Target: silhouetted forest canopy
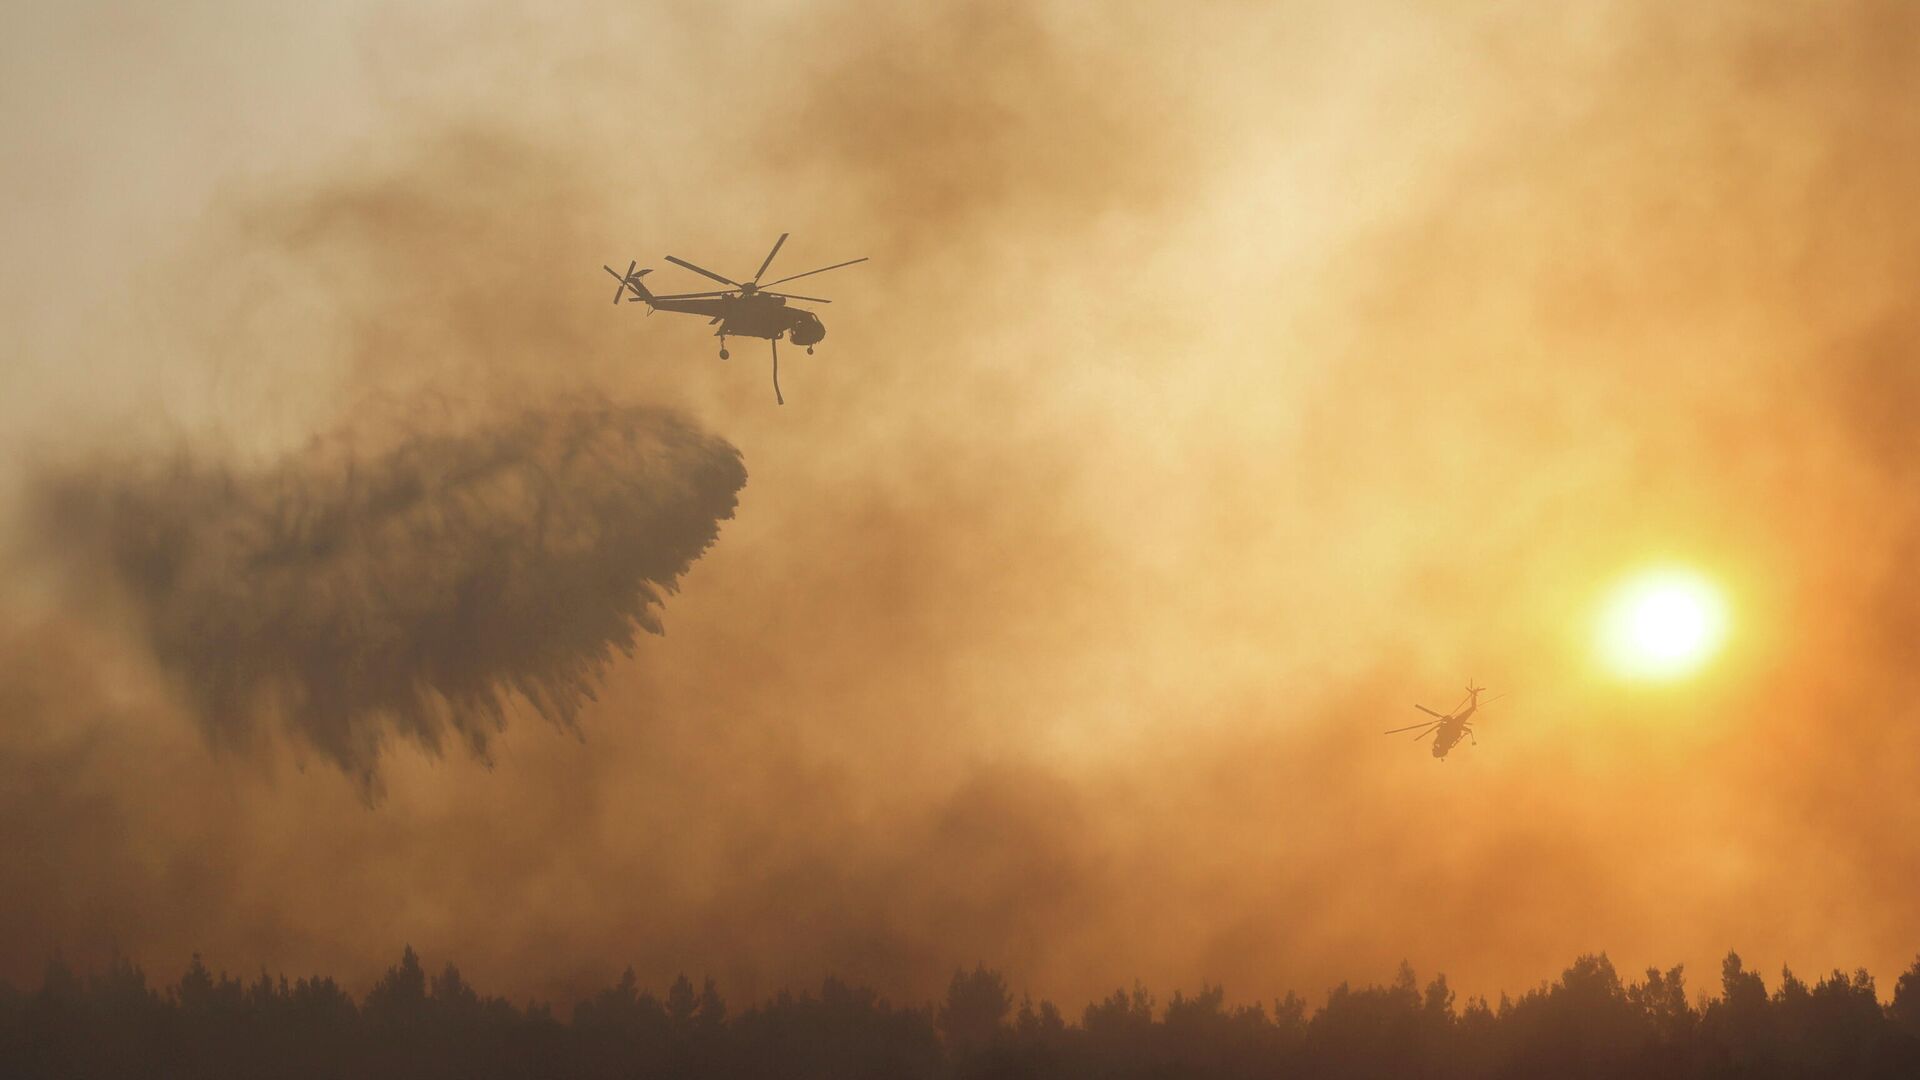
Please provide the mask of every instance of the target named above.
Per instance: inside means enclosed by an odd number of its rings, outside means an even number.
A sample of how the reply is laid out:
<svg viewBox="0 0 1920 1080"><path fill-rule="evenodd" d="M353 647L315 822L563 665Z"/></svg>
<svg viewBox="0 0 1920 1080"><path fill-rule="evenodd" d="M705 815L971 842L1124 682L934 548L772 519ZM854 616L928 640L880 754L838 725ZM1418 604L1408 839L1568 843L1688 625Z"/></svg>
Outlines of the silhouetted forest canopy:
<svg viewBox="0 0 1920 1080"><path fill-rule="evenodd" d="M539 1002L519 1006L471 987L451 963L432 975L411 949L359 1000L331 978L260 975L250 982L212 973L197 956L176 985L152 987L140 967L122 959L86 976L55 959L35 991L0 984L0 1077L620 1077L946 1078L951 1077L1920 1077L1920 959L1899 978L1885 1006L1864 969L1806 982L1784 969L1772 990L1733 953L1722 963L1717 996L1689 997L1681 966L1624 981L1605 955L1581 956L1556 979L1515 997L1458 1001L1443 975L1423 985L1405 964L1390 986L1334 986L1316 1010L1294 994L1270 1003L1229 1004L1218 985L1159 1001L1143 987L1123 988L1069 1016L1051 1002L1015 997L1002 973L980 967L955 972L944 1001L906 1006L829 977L814 992L788 993L734 1011L710 979L698 988L683 975L661 997L640 987L632 970L561 1015Z"/></svg>

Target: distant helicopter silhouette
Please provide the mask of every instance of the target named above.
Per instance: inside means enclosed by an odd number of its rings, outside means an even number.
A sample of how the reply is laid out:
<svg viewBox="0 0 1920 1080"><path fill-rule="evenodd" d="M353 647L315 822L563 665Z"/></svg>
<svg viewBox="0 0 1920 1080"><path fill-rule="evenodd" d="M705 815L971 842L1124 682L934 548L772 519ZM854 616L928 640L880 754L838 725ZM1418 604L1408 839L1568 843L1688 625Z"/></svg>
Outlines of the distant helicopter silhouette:
<svg viewBox="0 0 1920 1080"><path fill-rule="evenodd" d="M661 295L652 294L640 280L652 269L638 269L634 260L624 275L609 266L602 267L620 282L613 301L617 305L624 299L646 303L651 311L659 310L708 316L720 340L719 358L729 359L726 339L729 335L768 338L772 346L774 385L777 403L784 404L778 381L778 341L784 334L793 344L805 346L809 355L827 331L814 312L785 306L789 300L817 303L831 303L825 299L769 291L759 281L790 234L782 233L751 281L740 283L669 254L666 260L730 286L727 290ZM767 282L770 286L866 261L867 256Z"/></svg>
<svg viewBox="0 0 1920 1080"><path fill-rule="evenodd" d="M1385 734L1393 734L1420 729L1414 737L1416 741L1430 734L1435 736L1432 746L1432 756L1444 760L1447 754L1464 736L1477 746L1470 720L1480 706L1479 694L1486 688L1474 686L1470 678L1466 688L1468 696L1450 713L1442 714L1417 704L1413 707L1437 719L1423 723L1386 731ZM1498 698L1487 699L1489 704Z"/></svg>

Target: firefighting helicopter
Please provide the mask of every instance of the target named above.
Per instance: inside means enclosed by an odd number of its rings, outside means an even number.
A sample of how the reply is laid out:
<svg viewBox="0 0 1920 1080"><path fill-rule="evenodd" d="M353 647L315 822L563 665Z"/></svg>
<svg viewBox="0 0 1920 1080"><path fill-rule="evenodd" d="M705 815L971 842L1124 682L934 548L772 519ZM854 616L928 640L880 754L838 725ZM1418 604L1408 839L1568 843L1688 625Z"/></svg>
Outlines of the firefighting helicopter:
<svg viewBox="0 0 1920 1080"><path fill-rule="evenodd" d="M769 291L771 286L866 261L866 256L764 283L760 282L789 234L782 233L752 279L742 284L675 256L665 256L668 261L726 285L730 289L689 293L658 295L651 293L641 280L651 269L638 269L634 260L624 275L609 266L602 267L620 282L613 301L644 302L650 309L708 316L720 341L719 358L725 360L731 356L725 344L728 336L767 337L772 345L773 379L777 403L784 404L778 381L778 341L784 334L793 344L804 346L809 354L826 333L820 318L811 311L786 306L789 300L813 303L831 303L827 299Z"/></svg>
<svg viewBox="0 0 1920 1080"><path fill-rule="evenodd" d="M1430 734L1436 736L1432 745L1432 755L1442 761L1464 736L1477 746L1470 720L1482 703L1478 697L1486 688L1474 686L1470 679L1466 688L1467 696L1452 712L1442 714L1418 704L1413 707L1437 719L1423 723L1386 731L1385 734L1393 734L1420 729L1413 739L1418 740ZM1499 698L1490 698L1488 704Z"/></svg>

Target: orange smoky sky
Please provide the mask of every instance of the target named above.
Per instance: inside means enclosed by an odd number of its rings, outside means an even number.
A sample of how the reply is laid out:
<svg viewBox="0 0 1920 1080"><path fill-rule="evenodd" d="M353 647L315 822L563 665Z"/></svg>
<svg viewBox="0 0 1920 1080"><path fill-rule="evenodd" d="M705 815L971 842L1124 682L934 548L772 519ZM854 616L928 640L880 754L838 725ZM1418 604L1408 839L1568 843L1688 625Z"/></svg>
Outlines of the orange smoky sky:
<svg viewBox="0 0 1920 1080"><path fill-rule="evenodd" d="M805 4L359 4L40 5L1 46L0 317L8 328L0 465L0 976L26 982L54 952L86 965L117 949L167 978L197 949L216 968L330 972L363 987L408 943L496 992L565 1000L634 966L644 982L708 972L738 1001L834 973L918 1000L976 961L1070 1007L1135 979L1162 990L1219 981L1238 1000L1390 978L1402 958L1471 994L1528 988L1583 952L1606 950L1624 970L1686 962L1697 986L1729 947L1760 969L1866 966L1886 979L1920 951L1919 734L1920 550L1920 222L1920 11L1906 4ZM114 569L39 495L53 476L165 503L164 477L231 476L241 490L391 458L424 428L478 446L511 417L584 398L669 415L747 473L711 548L659 593L663 629L596 667L595 700L562 724L512 694L482 753L386 719L356 728L350 754L267 706L240 733L209 723ZM810 280L829 334L813 357L790 348L777 407L757 341L737 338L725 363L699 320L611 305L602 265L638 258L656 288L702 288L664 254L744 274L782 231L787 272L869 254L873 261ZM1659 560L1688 564L1727 593L1728 648L1695 677L1657 686L1620 682L1596 661L1592 625L1611 582ZM1507 694L1444 765L1386 729L1450 704L1469 675ZM202 596L253 616L269 603L243 554L206 541ZM349 595L301 578L301 605Z"/></svg>

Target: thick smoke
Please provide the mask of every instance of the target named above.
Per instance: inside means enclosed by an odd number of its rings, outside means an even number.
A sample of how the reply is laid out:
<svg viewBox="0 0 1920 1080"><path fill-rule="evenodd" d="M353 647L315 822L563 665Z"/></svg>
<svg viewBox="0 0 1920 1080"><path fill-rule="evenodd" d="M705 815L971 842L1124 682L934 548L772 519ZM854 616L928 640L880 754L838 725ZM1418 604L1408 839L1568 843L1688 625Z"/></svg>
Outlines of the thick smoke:
<svg viewBox="0 0 1920 1080"><path fill-rule="evenodd" d="M382 739L391 731L438 752L450 731L482 758L516 698L561 727L571 728L615 650L631 655L637 629L661 634L660 604L733 513L746 474L737 450L669 411L591 402L538 410L458 433L416 433L366 461L322 446L255 472L187 458L157 466L104 461L51 476L40 493L43 527L89 579L99 570L121 586L153 657L179 684L212 735L224 742L246 742L263 716L278 715L327 758L372 786Z"/></svg>
<svg viewBox="0 0 1920 1080"><path fill-rule="evenodd" d="M7 220L23 267L0 312L44 332L8 402L72 454L86 427L165 421L261 454L335 428L346 404L449 385L490 401L589 388L714 416L755 465L755 497L671 610L674 634L609 667L583 743L518 722L490 742L498 769L397 738L378 762L391 794L376 814L329 768L299 773L206 755L191 720L148 689L91 607L46 630L0 607L19 721L0 732L0 892L0 976L30 980L53 949L343 972L364 987L404 938L490 984L563 999L634 966L649 983L708 970L745 998L836 972L918 998L980 960L1057 999L1221 980L1237 998L1389 977L1403 958L1471 993L1513 989L1581 950L1700 971L1735 946L1758 966L1905 968L1914 950L1914 611L1914 191L1920 182L1915 9L1902 3L1615 5L1573 19L1516 5L1048 5L843 3L782 10L591 5L565 20L510 2L452 21L358 20L306 4L297 16L373 47L364 64L326 66L301 33L181 12L75 68L73 105L17 158L45 164L47 193ZM787 230L777 272L871 254L872 264L817 278L831 335L772 409L763 372L715 361L710 327L609 304L600 263L640 257L675 287L704 287L658 261L668 250L738 275ZM1587 610L1613 575L1655 556L1696 561L1730 586L1738 631L1711 675L1660 692L1616 683L1590 664ZM1474 749L1444 765L1379 732L1473 675L1505 692ZM216 203L156 202L170 171ZM91 193L55 167L94 150ZM271 81L223 57L287 60ZM22 54L70 56L30 33Z"/></svg>

